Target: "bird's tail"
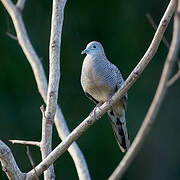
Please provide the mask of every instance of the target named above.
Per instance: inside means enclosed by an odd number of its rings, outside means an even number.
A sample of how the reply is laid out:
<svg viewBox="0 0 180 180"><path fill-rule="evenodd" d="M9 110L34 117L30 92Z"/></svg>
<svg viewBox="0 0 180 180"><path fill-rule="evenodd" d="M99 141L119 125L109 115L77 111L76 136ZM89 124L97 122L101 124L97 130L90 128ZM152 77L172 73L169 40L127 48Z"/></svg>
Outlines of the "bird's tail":
<svg viewBox="0 0 180 180"><path fill-rule="evenodd" d="M125 112L124 108L122 107L113 107L113 109L108 111L108 114L111 120L110 123L111 121L112 128L114 132L114 134L118 143L119 146L122 152L126 152L128 149L130 145L130 142L127 129L126 125Z"/></svg>

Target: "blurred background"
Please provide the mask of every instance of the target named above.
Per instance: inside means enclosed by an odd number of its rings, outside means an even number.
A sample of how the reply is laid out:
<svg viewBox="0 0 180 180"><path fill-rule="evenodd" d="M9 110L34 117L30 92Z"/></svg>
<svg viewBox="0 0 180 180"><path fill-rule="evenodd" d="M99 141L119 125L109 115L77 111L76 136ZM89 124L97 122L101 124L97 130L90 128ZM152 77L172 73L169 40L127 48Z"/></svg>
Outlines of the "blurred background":
<svg viewBox="0 0 180 180"><path fill-rule="evenodd" d="M115 0L111 1L105 0L85 0L71 1L69 0L66 5L62 39L61 58L61 78L58 103L61 107L69 128L72 131L92 110L94 105L90 100L85 97L80 84L80 77L81 67L84 57L80 53L90 41L95 40L100 41L103 45L107 56L111 62L117 65L126 79L146 51L150 43L155 32L146 17L146 13L150 13L158 24L169 2L168 0L155 0L147 1L139 0L135 1ZM41 137L41 113L39 107L44 104L41 97L38 92L31 68L18 43L7 36L6 31L15 34L11 20L1 3L0 4L0 74L0 138L10 147L21 170L27 172L32 168L26 154L26 147L22 145L13 145L8 142L9 139L36 140L39 141ZM180 80L170 87L153 127L141 150L125 174L123 180L137 179L142 180L157 180L161 179L166 180L176 180L180 179L180 145L179 141L180 133L179 129L180 125L180 90ZM107 179L121 160L123 156L115 140L108 117L109 116L105 115L100 119L77 140L77 142L86 158L90 173L93 180ZM141 124L150 105L157 87L164 62L168 51L165 46L161 43L158 51L142 75L129 91L128 110L126 117L128 122L128 127L131 140L133 140ZM41 0L37 1L29 0L26 3L23 13L24 20L29 36L34 47L42 61L47 75L48 75L48 50L52 2ZM57 179L68 180L73 180L78 179L74 165L69 153L66 152L54 163ZM30 147L31 154L36 164L41 161L39 149L35 147ZM61 142L54 127L53 146L54 147ZM165 34L170 43L172 32L172 20ZM7 178L3 171L0 169L0 180L6 180ZM176 72L176 66L174 72Z"/></svg>

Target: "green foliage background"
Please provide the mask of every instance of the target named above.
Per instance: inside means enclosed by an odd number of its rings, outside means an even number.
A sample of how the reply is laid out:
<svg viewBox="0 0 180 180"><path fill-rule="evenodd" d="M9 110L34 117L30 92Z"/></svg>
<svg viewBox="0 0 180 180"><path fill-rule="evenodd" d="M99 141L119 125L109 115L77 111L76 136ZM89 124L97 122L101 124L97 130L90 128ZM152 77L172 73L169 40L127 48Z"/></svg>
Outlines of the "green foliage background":
<svg viewBox="0 0 180 180"><path fill-rule="evenodd" d="M105 0L86 0L88 1L81 0L75 1L69 0L66 5L62 39L61 58L61 78L59 94L59 103L62 109L70 130L74 129L90 112L95 105L85 97L80 84L80 75L82 62L84 57L80 53L89 41L96 40L102 42L107 56L111 61L119 67L125 80L129 74L144 54L152 39L154 31L144 15L149 12L158 24L166 8L169 1L158 0L147 1L139 0L135 1L115 0L111 1ZM13 25L10 18L0 2L0 139L10 146L17 162L22 171L26 172L30 170L31 166L26 155L26 148L22 145L11 145L7 140L12 139L40 140L41 134L41 113L39 109L43 102L38 92L31 68L18 43L6 36L6 32L14 33ZM180 179L180 145L179 141L180 133L179 129L180 125L180 97L179 93L180 83L179 79L169 90L164 101L152 130L138 155L135 159L123 178L125 180L135 179L144 180L153 180L160 179L167 180L171 179L176 180ZM113 135L107 114L99 120L86 132L77 141L85 156L87 161L91 176L93 180L107 179L124 155L120 151ZM157 53L142 75L133 87L128 92L129 96L127 117L129 133L132 141L133 140L141 124L150 105L157 87L162 69L168 51L162 43ZM48 47L50 30L51 10L52 2L40 0L38 1L29 0L26 3L23 13L24 22L33 45L41 58L47 75L48 73ZM72 159L66 151L55 163L55 168L57 179L68 180L78 179ZM37 165L40 161L40 153L38 148L34 147L30 147L33 158ZM54 148L60 141L54 127L53 144ZM171 22L166 33L166 37L170 42L172 31L172 22ZM3 180L7 179L5 174L0 169L0 179Z"/></svg>

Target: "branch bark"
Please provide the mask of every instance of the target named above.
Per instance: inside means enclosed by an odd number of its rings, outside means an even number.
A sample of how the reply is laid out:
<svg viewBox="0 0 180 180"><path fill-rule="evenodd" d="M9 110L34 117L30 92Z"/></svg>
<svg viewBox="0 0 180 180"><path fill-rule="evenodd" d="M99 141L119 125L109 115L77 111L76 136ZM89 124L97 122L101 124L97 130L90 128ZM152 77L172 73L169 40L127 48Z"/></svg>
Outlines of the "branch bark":
<svg viewBox="0 0 180 180"><path fill-rule="evenodd" d="M43 115L42 122L42 138L40 144L40 148L41 152L42 160L52 151L52 136L53 120L53 116L51 116L51 112L47 118L44 111L44 107L42 111L41 109ZM47 180L54 180L55 178L54 168L53 163L44 173L44 179ZM41 108L42 110L42 107Z"/></svg>
<svg viewBox="0 0 180 180"><path fill-rule="evenodd" d="M44 70L40 59L36 53L30 41L26 30L23 22L21 13L15 5L13 4L11 0L1 0L2 3L8 12L12 19L16 32L18 41L20 46L21 46L24 53L32 68L34 75L38 88L39 91L45 103L47 102L47 82ZM75 164L79 178L80 179L84 180L85 179L89 180L91 178L90 177L86 161L80 149L76 143L74 142L70 147L68 150ZM55 123L59 136L62 140L66 138L67 137L69 133L69 129L68 128L61 110L59 106L57 106L55 118ZM18 2L21 4L20 2L23 2L23 0L19 0Z"/></svg>
<svg viewBox="0 0 180 180"><path fill-rule="evenodd" d="M131 73L120 89L114 95L111 100L111 104L114 105L119 101L128 90L135 82L148 64L155 54L157 50L164 33L171 18L173 14L175 7L175 0L171 0L171 1L161 21L153 39L150 46L141 60ZM71 143L81 136L81 134L89 128L97 120L93 118L95 117L88 116L81 124L72 131L70 135L49 154L36 168L37 174L39 175L53 162L63 153L65 152L67 148L71 145ZM97 119L98 119L106 112L112 107L109 103L105 102L98 110L97 108L96 115ZM28 178L29 177L34 177L34 173L32 169L31 171L27 173ZM127 164L126 167L123 172L126 170L129 164ZM138 145L136 149L133 150L138 150ZM130 150L132 151L132 149L130 146ZM134 154L133 158L136 155Z"/></svg>
<svg viewBox="0 0 180 180"><path fill-rule="evenodd" d="M167 85L168 87L173 85L180 77L180 68L175 75L167 82Z"/></svg>
<svg viewBox="0 0 180 180"><path fill-rule="evenodd" d="M176 12L174 20L174 27L173 36L169 52L167 57L165 63L161 77L157 90L151 105L142 124L140 129L137 134L131 146L126 154L118 166L108 180L117 180L121 178L139 151L153 124L166 93L168 88L167 83L174 64L177 57L178 49L179 51L180 33L180 20L178 15L180 12L180 3L178 3L178 12ZM178 1L174 0L171 0L171 1L163 18L168 14L169 18L171 17L173 12L174 12L176 3Z"/></svg>
<svg viewBox="0 0 180 180"><path fill-rule="evenodd" d="M60 61L59 63L60 56L61 38L62 30L64 15L64 9L66 2L66 0L53 0L52 16L51 23L51 33L50 37L49 56L49 82L47 96L47 105L45 113L42 111L43 115L42 132L41 148L42 156L42 161L52 150L52 130L57 103L60 75ZM54 168L52 164L48 169L48 170L44 172L44 179L47 180L54 180L55 178Z"/></svg>
<svg viewBox="0 0 180 180"><path fill-rule="evenodd" d="M16 4L16 7L20 8L18 9L22 11L24 8L26 0L18 0Z"/></svg>
<svg viewBox="0 0 180 180"><path fill-rule="evenodd" d="M11 143L16 144L30 145L36 146L40 147L40 142L35 141L31 141L19 140L9 140Z"/></svg>
<svg viewBox="0 0 180 180"><path fill-rule="evenodd" d="M4 143L0 140L0 158L1 164L3 168L3 170L6 174L9 179L12 180L21 180L25 179L25 173L22 173L18 167L15 160L9 147Z"/></svg>

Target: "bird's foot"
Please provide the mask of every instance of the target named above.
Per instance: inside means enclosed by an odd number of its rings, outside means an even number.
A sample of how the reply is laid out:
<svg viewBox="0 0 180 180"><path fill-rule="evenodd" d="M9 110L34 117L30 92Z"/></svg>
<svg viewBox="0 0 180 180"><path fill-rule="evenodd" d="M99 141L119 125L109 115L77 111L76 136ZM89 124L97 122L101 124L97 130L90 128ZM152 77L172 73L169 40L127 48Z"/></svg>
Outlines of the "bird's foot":
<svg viewBox="0 0 180 180"><path fill-rule="evenodd" d="M112 95L110 95L107 101L107 103L111 105L112 106L111 102L112 98Z"/></svg>
<svg viewBox="0 0 180 180"><path fill-rule="evenodd" d="M100 107L103 103L104 102L99 102L90 114L90 116L95 118L96 120L97 118L96 111L98 107L101 111L102 109Z"/></svg>

